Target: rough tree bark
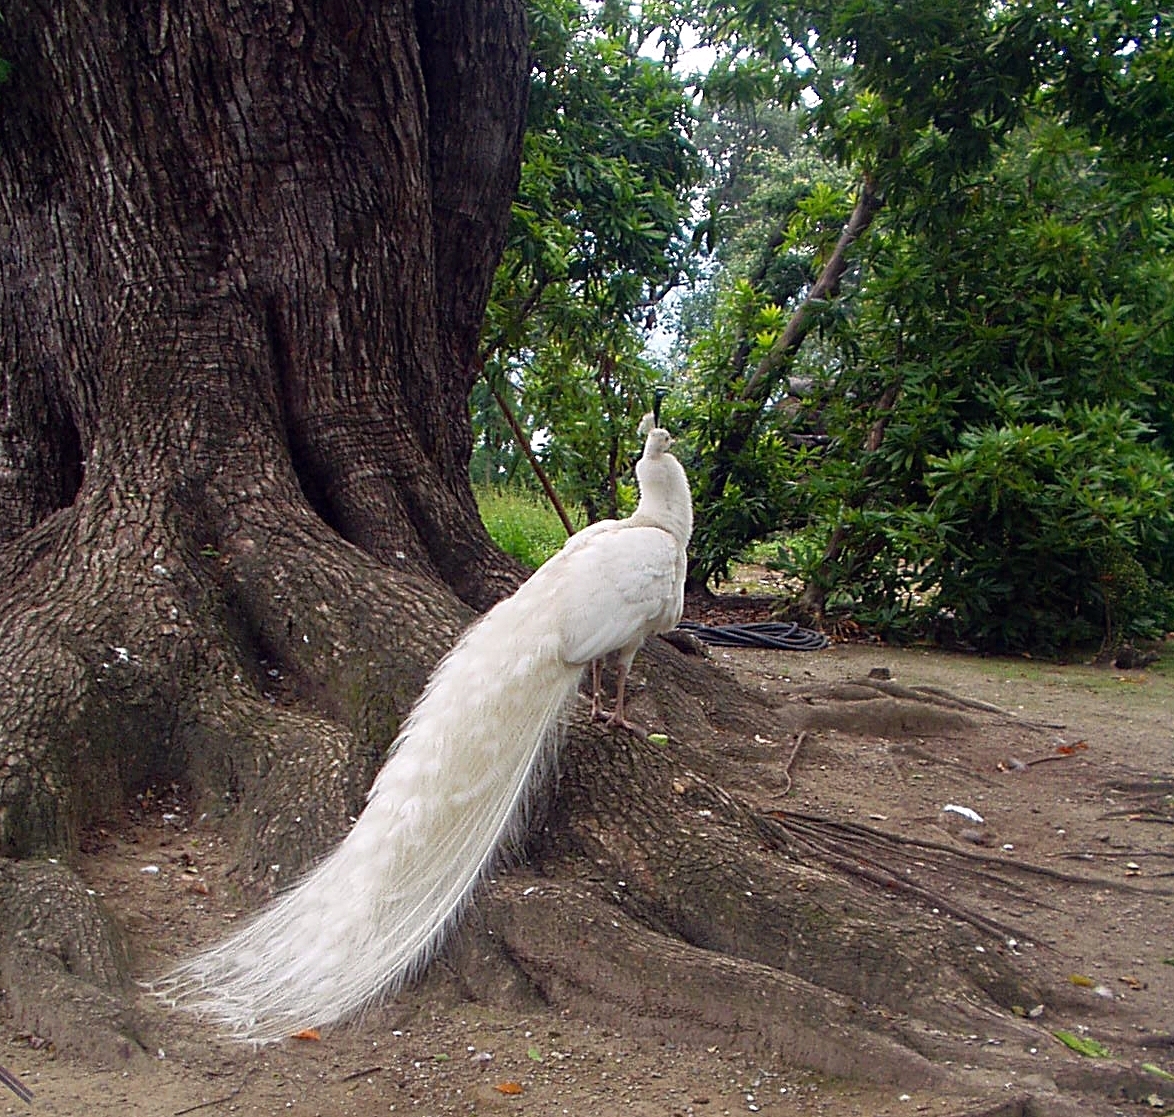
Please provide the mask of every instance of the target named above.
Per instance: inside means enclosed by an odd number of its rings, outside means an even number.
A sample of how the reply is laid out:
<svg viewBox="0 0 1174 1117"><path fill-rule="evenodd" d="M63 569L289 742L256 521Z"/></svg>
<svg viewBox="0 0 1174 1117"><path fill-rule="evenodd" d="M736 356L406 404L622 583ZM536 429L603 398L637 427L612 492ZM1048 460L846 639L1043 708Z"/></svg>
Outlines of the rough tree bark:
<svg viewBox="0 0 1174 1117"><path fill-rule="evenodd" d="M467 396L477 369L477 336L518 170L526 81L525 20L519 0L242 6L207 0L141 6L110 1L18 0L5 6L0 55L14 63L0 113L0 649L0 857L24 861L0 874L0 976L11 1012L54 996L45 971L101 986L103 1025L134 1038L119 1006L126 957L84 888L61 885L62 867L37 869L41 854L71 855L84 831L154 784L174 782L221 821L237 848L241 884L258 892L282 885L343 832L428 671L470 616L512 587L519 573L488 543L470 492ZM849 903L831 870L818 871L821 899L785 887L801 856L752 810L730 806L718 834L686 827L681 807L726 793L651 750L578 725L539 855L569 882L560 919L613 898L572 896L579 867L627 865L628 956L600 943L616 966L664 950L647 996L664 1011L676 981L699 1001L712 996L686 979L704 954L730 990L756 990L769 969L773 1000L747 992L738 1027L770 1036L800 970L809 972L801 1000L814 1014L825 981L830 1014L862 994L899 998L918 945L871 933L878 911L857 885ZM736 723L730 699L702 668L663 645L650 652L660 720L679 737L703 741L709 722ZM553 996L574 985L575 941L553 935L559 919L528 919L507 892L484 908L516 964ZM48 889L58 897L51 950L33 933ZM776 899L753 910L741 899L746 873L765 881ZM966 980L993 991L1005 976L971 973ZM481 961L469 955L463 973L475 985Z"/></svg>
<svg viewBox="0 0 1174 1117"><path fill-rule="evenodd" d="M471 438L467 410L479 326L517 175L525 91L524 19L520 4L346 5L225 10L214 2L189 6L34 4L6 8L4 51L16 68L3 111L3 311L4 427L0 435L4 644L11 649L0 698L9 745L0 775L0 851L20 854L72 845L76 828L145 780L195 775L201 787L240 789L285 757L329 743L336 764L325 784L337 810L354 809L391 728L439 651L470 614L508 591L516 576L484 536L466 475ZM291 702L271 704L267 671L280 671Z"/></svg>

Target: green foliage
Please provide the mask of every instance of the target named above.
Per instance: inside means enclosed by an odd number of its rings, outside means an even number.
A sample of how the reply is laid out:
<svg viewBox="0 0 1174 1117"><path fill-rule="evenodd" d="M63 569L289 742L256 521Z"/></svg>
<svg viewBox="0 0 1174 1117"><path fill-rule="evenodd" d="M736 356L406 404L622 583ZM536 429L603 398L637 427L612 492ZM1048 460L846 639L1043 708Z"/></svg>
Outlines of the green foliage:
<svg viewBox="0 0 1174 1117"><path fill-rule="evenodd" d="M985 647L1057 647L1152 633L1171 623L1170 467L1174 452L1174 186L1169 175L1174 96L1171 28L1136 4L994 6L971 0L781 4L739 0L714 6L716 40L731 47L710 88L723 96L775 97L804 111L821 149L851 174L813 173L793 147L771 163L744 161L764 179L748 190L744 175L726 228L751 230L767 254L801 256L814 278L845 221L853 181L868 181L885 202L853 254L831 300L812 308L817 328L764 392L747 390L757 360L783 334L806 289L767 285L772 265L720 242L713 291L693 320L685 371L694 386L694 434L706 474L724 478L699 506L698 572L715 575L762 530L828 541L823 555L801 546L780 559L830 607L839 604L888 631L926 634L946 612L960 637ZM1006 485L1018 473L1023 490L991 539L991 495ZM772 463L742 442L749 427L752 441L783 448ZM950 463L962 464L970 485L943 480ZM738 51L757 60L739 87ZM789 209L768 206L767 198L789 197Z"/></svg>
<svg viewBox="0 0 1174 1117"><path fill-rule="evenodd" d="M12 63L0 55L0 86L10 79L12 71ZM0 13L0 25L6 23L4 16Z"/></svg>
<svg viewBox="0 0 1174 1117"><path fill-rule="evenodd" d="M691 546L694 556L707 563L710 575L720 581L728 578L730 565L742 552L731 547L731 541L758 539L779 528L779 509L790 506L794 522L801 522L805 476L812 464L803 452L796 453L782 440L768 432L748 445L738 460L735 472L724 488L720 501L708 506L706 518L697 522ZM704 459L686 462L694 476L704 469Z"/></svg>
<svg viewBox="0 0 1174 1117"><path fill-rule="evenodd" d="M572 0L536 0L531 9L534 64L521 180L513 212L513 223L495 297L498 319L487 332L490 343L499 341L492 328L527 327L539 307L530 300L556 299L560 285L590 307L574 326L591 328L600 318L638 320L658 286L676 279L687 243L683 229L690 189L700 173L696 153L688 137L692 114L682 81L661 63L641 53L649 29L632 20L619 18L604 8L593 23L584 8Z"/></svg>
<svg viewBox="0 0 1174 1117"><path fill-rule="evenodd" d="M1144 0L1119 0L1107 3L1057 4L1047 18L1047 30L1058 46L1057 57L1062 60L1057 78L1046 92L1047 99L1082 123L1094 140L1116 150L1125 160L1167 165L1174 143L1174 125L1169 108L1174 100L1174 36L1169 13Z"/></svg>
<svg viewBox="0 0 1174 1117"><path fill-rule="evenodd" d="M535 0L531 7L534 63L523 167L505 255L498 271L484 330L485 375L516 405L527 429L542 432L534 447L565 498L583 504L591 517L616 514L629 459L638 451L634 431L662 374L643 356L645 333L654 326L657 304L685 276L692 245L685 229L701 163L689 138L693 111L682 79L648 53L650 41L660 39L663 52L673 49L672 26L647 21L671 14L671 5L648 5L637 15L622 6L604 5L593 13L573 0ZM496 444L497 460L476 476L510 471L488 415L478 409L487 448Z"/></svg>
<svg viewBox="0 0 1174 1117"><path fill-rule="evenodd" d="M482 519L493 541L503 550L530 568L537 568L563 546L567 537L561 521L549 505L529 491L513 488L478 486L475 491Z"/></svg>
<svg viewBox="0 0 1174 1117"><path fill-rule="evenodd" d="M869 526L884 538L883 560L874 564L873 578L901 564L919 597L896 622L907 629L927 629L948 616L953 637L992 652L1025 649L1055 653L1107 639L1155 637L1174 625L1174 460L1146 441L1152 432L1120 406L1053 408L1047 421L983 427L964 431L957 449L928 463L929 507L881 516ZM897 597L891 592L874 592L864 608L890 609Z"/></svg>
<svg viewBox="0 0 1174 1117"><path fill-rule="evenodd" d="M1118 435L1100 442L1069 426L1027 424L966 431L960 449L930 463L928 510L908 506L889 512L860 512L853 527L860 537L874 540L876 556L870 564L856 564L841 586L850 588L860 617L907 634L923 635L939 631L942 614L950 617L949 636L985 650L1052 652L1131 638L1158 637L1174 624L1173 576L1166 557L1172 545L1169 509L1174 479L1169 456L1150 446L1127 446Z"/></svg>
<svg viewBox="0 0 1174 1117"><path fill-rule="evenodd" d="M929 225L910 231L887 216L868 247L866 283L855 296L841 397L824 418L842 446L858 445L877 415L859 406L895 382L900 388L877 452L839 467L851 515L839 515L849 543L835 565L820 572L827 585L850 595L860 616L888 626L927 630L932 611L911 606L910 573L921 573L936 605L951 612L956 636L983 648L1056 648L1156 633L1172 621L1167 591L1174 583L1167 532L1173 450L1168 370L1174 342L1174 273L1168 251L1171 221L1169 184L1119 173L1078 131L1043 123L1009 140L991 171L969 189L965 223L946 240Z"/></svg>
<svg viewBox="0 0 1174 1117"><path fill-rule="evenodd" d="M710 221L720 235L714 256L720 268L712 281L682 306L680 344L675 356L689 406L685 417L696 452L694 477L706 478L719 468L726 471L725 483L714 500L699 492L699 515L691 550L695 575L703 580L727 578L729 566L752 540L772 531L804 524L812 511L814 487L821 484L810 449L791 435L802 432L798 400L788 380L804 381L808 393L818 394L827 374L828 350L816 339L787 370L790 379L767 386L768 410L760 416L761 405L742 396L748 379L784 331L796 301L811 284L835 242L852 203L842 175L819 158L813 146L797 134L797 114L777 111L739 113L703 137L716 168ZM754 423L754 437L732 457L724 454L724 434L745 417Z"/></svg>
<svg viewBox="0 0 1174 1117"><path fill-rule="evenodd" d="M572 0L533 0L534 82L521 188L485 331L486 374L512 397L546 467L591 519L625 507L635 424L662 373L648 361L643 341L666 292L692 278L697 288L679 302L670 421L682 434L698 500L693 573L717 579L756 538L780 538L778 565L803 578L816 601L845 608L887 632L918 636L942 631L987 649L1057 649L1154 633L1172 624L1174 458L1174 206L1174 39L1169 21L1133 1L992 5L975 0L794 0L582 5ZM691 19L717 53L698 112L670 67ZM523 477L485 395L473 401L483 436L476 477ZM860 197L879 200L822 300L807 301Z"/></svg>
<svg viewBox="0 0 1174 1117"><path fill-rule="evenodd" d="M474 383L470 396L471 417L477 437L470 460L470 475L475 485L496 486L526 485L533 482L528 471L528 465L496 400L486 379L482 378Z"/></svg>

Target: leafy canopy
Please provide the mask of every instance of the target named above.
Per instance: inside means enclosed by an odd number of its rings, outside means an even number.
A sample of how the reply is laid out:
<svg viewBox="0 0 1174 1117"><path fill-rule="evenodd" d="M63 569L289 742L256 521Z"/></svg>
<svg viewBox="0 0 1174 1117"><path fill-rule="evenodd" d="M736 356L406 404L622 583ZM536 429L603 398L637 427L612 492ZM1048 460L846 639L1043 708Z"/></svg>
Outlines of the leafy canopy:
<svg viewBox="0 0 1174 1117"><path fill-rule="evenodd" d="M691 138L692 108L684 83L663 61L672 30L622 6L604 4L594 15L570 0L543 0L532 6L533 68L523 167L505 256L498 272L485 327L486 374L499 389L505 386L529 425L555 434L538 446L544 463L558 476L565 494L595 514L613 514L621 498L621 461L659 373L643 356L645 335L664 296L687 277L690 260L689 203L701 169ZM662 58L647 53L659 41Z"/></svg>
<svg viewBox="0 0 1174 1117"><path fill-rule="evenodd" d="M1174 268L1171 263L1174 130L1174 47L1168 20L1139 0L988 4L970 0L850 0L577 5L566 0L539 0L535 5L533 94L521 189L484 337L488 379L506 386L558 487L595 516L623 503L628 434L663 372L649 362L646 341L654 318L673 324L674 425L686 432L698 514L693 560L696 578L720 577L748 544L769 534L780 539L780 562L805 582L804 602L845 609L892 634L943 633L987 648L1048 648L1155 632L1173 626L1170 463L1174 447ZM692 35L714 54L699 101L671 67ZM487 419L483 475L505 476L501 439L491 443Z"/></svg>

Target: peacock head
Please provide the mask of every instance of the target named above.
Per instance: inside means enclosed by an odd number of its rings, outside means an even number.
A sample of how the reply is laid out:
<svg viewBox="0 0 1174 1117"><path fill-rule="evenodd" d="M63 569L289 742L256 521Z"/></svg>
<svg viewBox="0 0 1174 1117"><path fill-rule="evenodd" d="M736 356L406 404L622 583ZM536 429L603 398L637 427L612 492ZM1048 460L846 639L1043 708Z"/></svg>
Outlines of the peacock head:
<svg viewBox="0 0 1174 1117"><path fill-rule="evenodd" d="M670 433L665 429L657 425L653 416L650 412L642 419L637 432L645 436L645 443L643 453L643 459L653 459L659 457L668 451L674 441Z"/></svg>
<svg viewBox="0 0 1174 1117"><path fill-rule="evenodd" d="M669 531L683 548L687 543L692 530L692 511L689 485L685 470L674 456L668 452L674 441L669 432L658 424L653 415L647 415L640 425L639 431L645 438L644 450L635 470L640 493L640 503L630 520L635 524L650 523Z"/></svg>
<svg viewBox="0 0 1174 1117"><path fill-rule="evenodd" d="M643 455L644 459L653 459L658 458L665 454L673 444L673 439L667 430L660 428L653 428L646 437Z"/></svg>

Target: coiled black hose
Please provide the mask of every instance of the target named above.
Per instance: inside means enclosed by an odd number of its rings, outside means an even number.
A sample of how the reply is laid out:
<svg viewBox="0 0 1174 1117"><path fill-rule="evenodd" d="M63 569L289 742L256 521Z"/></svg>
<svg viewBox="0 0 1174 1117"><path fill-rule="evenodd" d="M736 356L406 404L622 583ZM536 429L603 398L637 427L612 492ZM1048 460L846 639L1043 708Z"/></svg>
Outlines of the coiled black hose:
<svg viewBox="0 0 1174 1117"><path fill-rule="evenodd" d="M793 622L770 622L709 626L691 622L680 622L677 629L688 632L706 644L723 647L766 648L791 651L815 651L826 647L829 642L827 635L804 628Z"/></svg>

